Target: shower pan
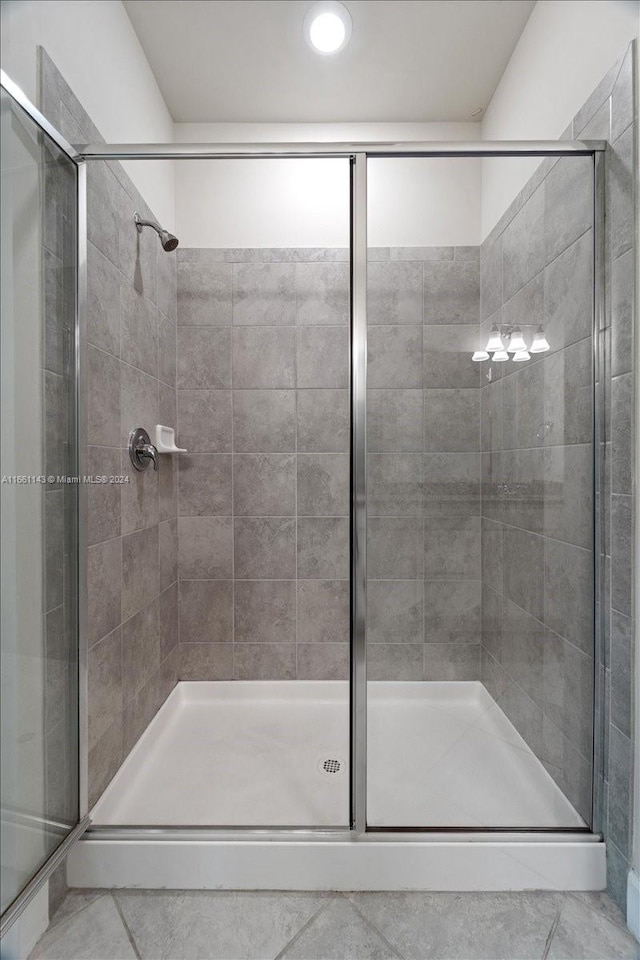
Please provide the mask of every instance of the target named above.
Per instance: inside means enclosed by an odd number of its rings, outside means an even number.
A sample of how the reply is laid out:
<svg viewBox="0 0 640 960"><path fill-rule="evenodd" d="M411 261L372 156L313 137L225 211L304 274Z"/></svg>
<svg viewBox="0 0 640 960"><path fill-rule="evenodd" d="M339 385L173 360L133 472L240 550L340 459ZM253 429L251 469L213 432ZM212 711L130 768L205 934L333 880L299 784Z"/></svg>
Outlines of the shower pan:
<svg viewBox="0 0 640 960"><path fill-rule="evenodd" d="M199 434L177 438L190 453L177 466L194 505L184 527L223 553L234 530L233 564L222 572L191 552L180 585L185 668L157 711L153 710L101 787L88 784L87 644L96 640L87 604L87 490L78 483L65 515L78 518L69 535L80 562L71 565L74 653L79 662L76 760L80 779L56 856L25 865L5 922L16 916L66 851L70 885L250 889L603 889L606 853L600 835L601 692L594 678L598 661L601 527L594 503L600 482L602 203L602 143L582 141L360 144L68 144L3 74L3 96L8 112L52 140L73 176L75 205L65 215L76 231L77 256L68 266L76 293L71 331L77 361L69 369L78 424L72 474L86 475L87 172L123 160L199 162L313 160L342 165L349 243L342 248L208 250L181 245L175 254L184 277L197 273L198 291L177 327L188 362L178 362L178 389L189 403L207 403L207 423L215 423L223 390L234 412L227 446L198 446ZM454 242L416 248L385 237L367 179L401 181L406 164L418 164L427 178L444 164L521 163L527 157L543 161L503 218L481 244ZM222 633L207 650L224 676L204 676L200 611L212 596L233 617L234 643ZM252 634L251 610L284 631L291 603L306 635L288 644ZM288 403L298 416L292 440L263 440L261 416L281 417ZM266 321L253 319L258 287L271 282L284 298ZM264 648L281 655L285 679L259 679ZM161 237L163 259L176 248L177 238L137 215L132 231L149 224ZM227 320L220 288L228 273L239 307ZM294 484L267 498L267 475L276 468ZM204 466L234 493L220 507ZM341 633L322 618L343 609ZM222 354L233 364L233 381L219 373ZM407 199L407 218L429 217ZM156 429L140 415L127 428ZM300 424L314 419L312 443Z"/></svg>

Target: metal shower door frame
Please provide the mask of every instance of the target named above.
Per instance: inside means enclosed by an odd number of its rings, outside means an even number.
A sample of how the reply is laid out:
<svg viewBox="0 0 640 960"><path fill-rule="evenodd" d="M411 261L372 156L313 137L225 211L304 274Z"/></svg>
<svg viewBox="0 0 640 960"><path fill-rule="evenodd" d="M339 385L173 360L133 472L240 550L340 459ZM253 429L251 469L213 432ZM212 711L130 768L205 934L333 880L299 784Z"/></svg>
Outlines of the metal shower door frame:
<svg viewBox="0 0 640 960"><path fill-rule="evenodd" d="M76 149L83 160L137 160L342 158L350 161L351 375L351 586L350 731L350 834L359 839L415 835L421 838L443 834L440 828L423 828L375 830L367 826L367 675L366 652L367 621L366 542L366 437L367 317L367 168L369 159L413 157L433 158L540 157L590 156L593 161L597 197L600 193L604 141L453 141L449 142L326 143L132 144L77 144ZM589 829L573 831L562 828L533 831L492 829L484 831L488 840L506 834L537 837L590 836ZM596 203L594 223L595 278L602 272L601 241L603 231L600 206ZM280 839L286 833L298 839L302 830L237 827L238 835L271 835ZM594 684L594 717L602 717L600 684ZM598 757L602 740L594 732L594 772L600 769ZM594 333L600 328L600 298L595 296ZM92 836L115 837L114 829L92 828ZM211 828L206 836L229 836L230 828ZM600 585L598 548L594 548L595 584ZM596 644L594 663L598 666L601 633L596 623ZM327 836L326 828L307 827L304 833ZM456 833L467 838L475 832L460 828ZM594 412L594 441L599 429L599 419ZM123 828L117 836L129 835L138 828ZM600 365L595 356L598 339L594 336L594 370ZM594 809L593 824L599 824L599 813ZM603 286L596 280L596 294ZM601 541L598 529L595 544ZM593 478L599 480L597 466Z"/></svg>
<svg viewBox="0 0 640 960"><path fill-rule="evenodd" d="M85 540L87 509L87 491L84 484L78 483L76 487L76 525L78 540L76 555L78 691L78 821L5 911L0 919L0 937L4 935L35 897L59 864L63 862L72 847L90 826L88 786L88 674L86 559L83 549ZM77 212L76 235L76 281L74 309L74 389L73 406L75 414L75 460L72 473L79 478L86 474L86 416L85 405L82 401L85 383L85 364L81 355L85 329L87 277L87 167L77 151L33 104L4 71L0 69L0 88L10 99L56 146L76 167Z"/></svg>
<svg viewBox="0 0 640 960"><path fill-rule="evenodd" d="M68 144L3 72L2 86L78 166L78 284L76 304L76 401L78 432L78 474L85 474L85 365L81 355L86 325L87 240L86 185L87 164L96 160L283 159L347 158L350 165L351 377L351 621L350 744L351 774L349 827L331 829L314 827L294 828L144 826L91 827L91 839L144 839L171 840L181 836L206 839L315 839L319 840L351 838L356 841L393 841L400 838L490 841L515 837L537 843L544 839L589 842L599 839L587 830L512 830L450 831L428 828L371 830L367 825L367 787L366 552L366 413L367 311L367 160L396 157L450 158L591 156L593 160L597 197L601 196L602 154L607 145L601 141L497 141L296 143L184 144ZM86 491L79 489L79 637L81 726L80 733L80 807L83 831L88 823L88 804L86 520ZM596 295L594 315L594 334L603 326L601 297L603 262L601 253L603 230L601 208L597 203L594 220ZM595 686L594 716L602 716L600 685ZM597 573L600 535L597 516L595 559ZM598 337L594 336L594 366L600 368L597 352ZM597 731L593 739L596 757L602 745ZM596 622L596 669L601 640ZM599 420L594 411L594 440L598 440ZM593 821L596 829L600 819L596 811Z"/></svg>

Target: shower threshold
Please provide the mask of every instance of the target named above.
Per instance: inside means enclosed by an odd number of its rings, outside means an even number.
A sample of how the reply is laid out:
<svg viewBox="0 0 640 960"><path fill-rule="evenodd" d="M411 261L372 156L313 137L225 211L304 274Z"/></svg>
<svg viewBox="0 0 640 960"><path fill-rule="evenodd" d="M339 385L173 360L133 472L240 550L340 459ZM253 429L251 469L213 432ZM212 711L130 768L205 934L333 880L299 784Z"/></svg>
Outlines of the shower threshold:
<svg viewBox="0 0 640 960"><path fill-rule="evenodd" d="M480 682L371 682L368 697L368 822L377 832L354 838L349 832L349 686L339 681L179 682L91 813L94 828L69 856L69 874L72 885L248 889L601 889L605 885L604 844L585 830L584 822ZM412 828L440 829L438 833L408 835L391 831ZM233 830L241 826L254 828L251 834ZM520 831L549 830L541 836ZM500 834L483 833L498 826Z"/></svg>

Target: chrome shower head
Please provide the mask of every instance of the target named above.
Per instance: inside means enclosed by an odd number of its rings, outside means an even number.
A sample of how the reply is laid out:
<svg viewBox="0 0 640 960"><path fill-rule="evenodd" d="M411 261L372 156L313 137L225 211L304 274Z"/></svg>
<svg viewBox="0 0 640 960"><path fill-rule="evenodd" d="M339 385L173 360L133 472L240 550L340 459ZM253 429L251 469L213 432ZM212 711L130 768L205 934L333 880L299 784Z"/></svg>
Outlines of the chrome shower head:
<svg viewBox="0 0 640 960"><path fill-rule="evenodd" d="M168 252L175 250L179 244L179 240L173 235L159 226L156 222L148 220L142 220L137 212L134 215L134 221L139 234L144 226L148 226L156 231L160 239L163 249Z"/></svg>

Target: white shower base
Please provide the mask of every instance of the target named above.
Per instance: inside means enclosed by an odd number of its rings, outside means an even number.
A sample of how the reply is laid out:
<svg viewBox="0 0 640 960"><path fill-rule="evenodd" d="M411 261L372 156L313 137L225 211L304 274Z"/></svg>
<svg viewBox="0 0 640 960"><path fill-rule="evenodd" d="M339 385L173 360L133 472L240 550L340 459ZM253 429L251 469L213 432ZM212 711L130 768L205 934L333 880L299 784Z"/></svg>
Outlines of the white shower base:
<svg viewBox="0 0 640 960"><path fill-rule="evenodd" d="M411 836L374 833L362 838L338 832L349 824L349 691L347 682L182 682L177 686L93 810L93 823L105 829L76 844L68 859L69 882L74 886L123 886L228 889L420 889L424 890L603 889L606 880L604 844L592 835L522 835L508 830L531 828L576 830L585 824L480 682L370 682L368 708L368 823L379 828L432 827L440 832ZM279 833L194 833L193 827L230 828L240 826L293 828ZM185 828L143 835L116 830L128 826ZM339 760L339 773L321 771L324 760ZM323 827L325 834L294 833L300 827ZM450 834L455 827L477 828L477 833ZM498 836L482 834L485 827L504 828Z"/></svg>
<svg viewBox="0 0 640 960"><path fill-rule="evenodd" d="M176 687L92 812L93 822L100 825L303 826L346 827L349 816L349 691L347 682L182 682ZM368 823L376 827L581 828L584 822L480 682L374 682L368 686ZM336 774L323 771L324 760L338 760L341 769Z"/></svg>

